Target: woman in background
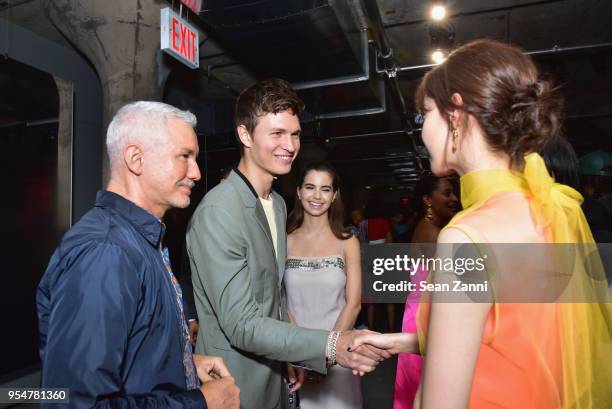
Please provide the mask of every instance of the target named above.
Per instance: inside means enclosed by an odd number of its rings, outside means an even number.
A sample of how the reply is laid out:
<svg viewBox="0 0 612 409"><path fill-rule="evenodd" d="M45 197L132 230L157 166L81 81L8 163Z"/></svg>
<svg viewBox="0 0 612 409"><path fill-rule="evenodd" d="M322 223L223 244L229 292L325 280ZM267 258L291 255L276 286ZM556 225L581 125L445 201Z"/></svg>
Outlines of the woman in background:
<svg viewBox="0 0 612 409"><path fill-rule="evenodd" d="M299 326L314 329L343 331L352 330L361 307L361 266L359 240L343 227L343 207L339 189L339 175L331 165L324 163L315 163L306 167L301 174L294 207L288 218L288 254L284 279L290 320ZM323 379L312 372L300 390L301 409L357 409L362 407L360 379L352 374L352 370L333 365Z"/></svg>
<svg viewBox="0 0 612 409"><path fill-rule="evenodd" d="M435 243L441 229L447 224L457 211L458 199L454 191L453 186L447 178L440 178L432 175L421 178L415 187L413 199L414 208L417 213L417 221L411 237L411 243Z"/></svg>
<svg viewBox="0 0 612 409"><path fill-rule="evenodd" d="M429 256L433 256L433 252L438 235L441 230L450 220L456 212L458 201L452 185L448 179L434 176L425 176L418 181L415 187L413 198L414 208L417 214L417 222L411 238L411 243L427 245L423 249ZM421 355L407 353L398 355L398 360L395 383L394 402L393 409L411 409L417 391L421 381L423 359ZM421 267L409 278L416 286L416 291L410 292L405 306L402 324L402 332L416 334L417 330L416 319L420 296L419 283L427 279L427 270Z"/></svg>

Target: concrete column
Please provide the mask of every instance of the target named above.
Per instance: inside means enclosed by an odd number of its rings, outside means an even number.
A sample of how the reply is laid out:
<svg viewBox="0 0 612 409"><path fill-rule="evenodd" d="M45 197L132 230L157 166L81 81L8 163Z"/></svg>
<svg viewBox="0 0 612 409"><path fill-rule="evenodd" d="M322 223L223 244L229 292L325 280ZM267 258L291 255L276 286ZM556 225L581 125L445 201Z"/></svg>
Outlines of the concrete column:
<svg viewBox="0 0 612 409"><path fill-rule="evenodd" d="M74 84L70 81L54 76L59 96L59 108L58 117L59 119L57 137L58 144L57 155L57 196L56 210L57 230L62 232L67 230L70 226L72 218L72 187L73 123L74 101Z"/></svg>
<svg viewBox="0 0 612 409"><path fill-rule="evenodd" d="M104 97L104 105L103 122L105 131L112 116L118 108L127 102L135 100L161 100L164 86L169 70L164 65L164 58L158 56L160 41L160 9L170 4L162 0L137 0L115 1L85 0L44 0L44 7L51 20L67 39L92 62L100 78ZM108 158L104 153L103 181L105 185L109 175ZM102 150L106 152L105 145Z"/></svg>

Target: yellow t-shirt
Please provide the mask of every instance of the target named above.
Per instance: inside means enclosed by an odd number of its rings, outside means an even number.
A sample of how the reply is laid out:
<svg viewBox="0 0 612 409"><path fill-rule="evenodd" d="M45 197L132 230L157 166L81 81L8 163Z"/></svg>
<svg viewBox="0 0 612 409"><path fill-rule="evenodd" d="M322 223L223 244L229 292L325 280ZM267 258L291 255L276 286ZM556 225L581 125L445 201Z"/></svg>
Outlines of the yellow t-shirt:
<svg viewBox="0 0 612 409"><path fill-rule="evenodd" d="M271 234L274 248L276 254L278 252L277 247L277 229L275 220L275 216L273 206L273 200L270 194L269 199L265 199L261 197L259 198L261 202L267 219Z"/></svg>

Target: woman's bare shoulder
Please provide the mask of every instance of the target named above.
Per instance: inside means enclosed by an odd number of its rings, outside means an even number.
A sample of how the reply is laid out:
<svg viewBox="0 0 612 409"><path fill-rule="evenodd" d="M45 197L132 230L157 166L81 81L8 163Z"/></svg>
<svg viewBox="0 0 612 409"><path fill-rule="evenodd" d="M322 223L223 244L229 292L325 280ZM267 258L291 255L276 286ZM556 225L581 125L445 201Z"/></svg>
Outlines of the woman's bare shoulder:
<svg viewBox="0 0 612 409"><path fill-rule="evenodd" d="M358 239L353 235L345 240L344 241L344 248L345 253L354 252L360 252L360 243Z"/></svg>
<svg viewBox="0 0 612 409"><path fill-rule="evenodd" d="M427 221L422 219L418 222L413 235L411 241L415 243L435 243L440 230L439 228Z"/></svg>
<svg viewBox="0 0 612 409"><path fill-rule="evenodd" d="M537 242L541 241L541 234L537 231L532 213L530 207L529 199L523 194L518 192L506 192L495 196L477 209L456 221L456 224L465 225L480 232L488 242L504 243L505 242Z"/></svg>

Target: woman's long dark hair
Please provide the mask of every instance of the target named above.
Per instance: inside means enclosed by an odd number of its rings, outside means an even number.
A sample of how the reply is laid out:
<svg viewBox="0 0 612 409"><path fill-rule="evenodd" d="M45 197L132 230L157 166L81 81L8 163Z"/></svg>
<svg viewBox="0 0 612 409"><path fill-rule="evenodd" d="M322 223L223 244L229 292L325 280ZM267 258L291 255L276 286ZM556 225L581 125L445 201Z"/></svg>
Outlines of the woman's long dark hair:
<svg viewBox="0 0 612 409"><path fill-rule="evenodd" d="M332 165L326 162L317 162L307 165L301 172L298 186L301 187L304 183L306 175L311 171L327 172L331 177L332 181L332 190L337 195L327 212L330 227L335 237L341 240L345 240L351 237L351 233L346 229L343 222L344 214L344 208L339 190L340 180L339 174ZM289 234L302 226L304 218L304 209L296 191L294 206L288 217L287 226L287 233Z"/></svg>
<svg viewBox="0 0 612 409"><path fill-rule="evenodd" d="M540 152L544 160L549 171L552 175L557 183L565 184L577 190L580 190L579 162L576 154L572 146L566 138L561 136L558 136L548 141L541 149Z"/></svg>

